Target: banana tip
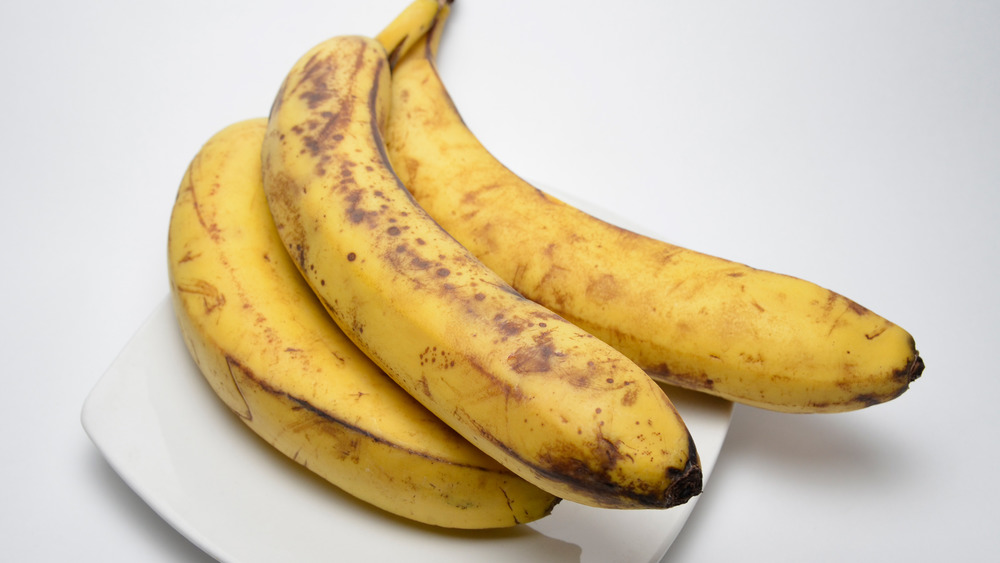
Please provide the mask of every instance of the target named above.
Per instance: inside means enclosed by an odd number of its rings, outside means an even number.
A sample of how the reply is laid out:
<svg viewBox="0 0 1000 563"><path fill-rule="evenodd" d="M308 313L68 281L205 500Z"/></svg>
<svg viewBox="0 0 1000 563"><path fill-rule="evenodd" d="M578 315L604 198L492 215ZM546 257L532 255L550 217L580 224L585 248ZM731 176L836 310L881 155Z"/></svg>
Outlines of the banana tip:
<svg viewBox="0 0 1000 563"><path fill-rule="evenodd" d="M693 439L689 434L688 460L683 469L671 471L671 484L667 490L665 496L662 500L662 506L667 508L683 504L701 493L703 488L703 474L698 453Z"/></svg>
<svg viewBox="0 0 1000 563"><path fill-rule="evenodd" d="M916 352L913 359L912 359L904 373L908 383L911 383L921 376L925 367L924 360Z"/></svg>
<svg viewBox="0 0 1000 563"><path fill-rule="evenodd" d="M664 507L670 507L680 505L686 503L694 497L702 493L703 485L703 475L700 464L692 464L685 473L674 481L670 487L668 496L664 500Z"/></svg>

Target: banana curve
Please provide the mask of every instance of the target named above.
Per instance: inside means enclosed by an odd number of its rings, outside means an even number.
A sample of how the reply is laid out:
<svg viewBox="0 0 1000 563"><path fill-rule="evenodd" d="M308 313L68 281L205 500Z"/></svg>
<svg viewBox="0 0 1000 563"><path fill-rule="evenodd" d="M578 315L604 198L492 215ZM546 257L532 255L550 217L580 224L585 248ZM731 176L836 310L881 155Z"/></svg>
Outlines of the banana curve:
<svg viewBox="0 0 1000 563"><path fill-rule="evenodd" d="M701 490L701 471L689 432L666 395L644 372L615 350L517 292L475 258L421 209L391 168L380 136L388 113L390 78L385 50L363 37L336 37L310 50L295 64L278 91L263 148L264 188L281 238L302 273L345 333L400 385L469 440L522 477L557 496L585 504L626 508L665 507L685 502Z"/></svg>
<svg viewBox="0 0 1000 563"><path fill-rule="evenodd" d="M923 371L924 363L909 332L851 300L805 280L749 267L630 232L591 216L528 184L496 159L470 131L449 96L434 61L448 12L445 7L424 39L398 62L393 72L393 99L386 139L389 155L401 179L423 208L481 260L527 297L541 303L617 348L660 381L763 408L788 412L841 412L879 404L900 396Z"/></svg>

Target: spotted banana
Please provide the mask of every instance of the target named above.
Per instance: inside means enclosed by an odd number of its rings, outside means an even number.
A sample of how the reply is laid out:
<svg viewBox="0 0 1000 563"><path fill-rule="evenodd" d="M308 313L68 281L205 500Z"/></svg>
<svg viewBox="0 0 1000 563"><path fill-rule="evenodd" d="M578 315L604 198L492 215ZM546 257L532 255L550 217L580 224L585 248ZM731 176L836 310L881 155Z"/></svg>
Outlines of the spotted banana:
<svg viewBox="0 0 1000 563"><path fill-rule="evenodd" d="M432 31L402 57L393 70L392 104L385 139L392 166L419 204L463 245L522 294L541 303L617 348L658 380L762 408L791 412L840 412L871 406L900 396L921 373L924 366L909 332L848 298L804 280L746 266L646 237L597 219L528 184L492 156L464 123L436 68L435 59L448 7L444 6Z"/></svg>
<svg viewBox="0 0 1000 563"><path fill-rule="evenodd" d="M648 375L616 350L551 311L522 296L459 244L417 205L391 168L382 138L389 112L391 77L387 52L378 42L359 36L340 36L324 42L306 53L286 75L273 104L262 152L264 190L281 239L303 275L345 333L408 392L467 439L526 480L558 497L593 506L624 508L662 508L684 503L701 491L702 477L696 450L686 426L665 393Z"/></svg>

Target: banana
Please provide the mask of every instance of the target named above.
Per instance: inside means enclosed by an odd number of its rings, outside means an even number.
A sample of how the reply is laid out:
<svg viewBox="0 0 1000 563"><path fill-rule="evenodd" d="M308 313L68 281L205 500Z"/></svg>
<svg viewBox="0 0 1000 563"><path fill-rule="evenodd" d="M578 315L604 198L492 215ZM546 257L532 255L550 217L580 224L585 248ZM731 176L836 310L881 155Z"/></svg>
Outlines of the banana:
<svg viewBox="0 0 1000 563"><path fill-rule="evenodd" d="M922 372L924 364L909 333L854 301L805 280L761 270L649 238L599 220L528 184L493 157L463 122L434 65L447 10L445 6L432 29L393 68L392 106L385 138L388 154L398 175L420 205L463 245L526 297L539 302L615 347L661 382L701 391L755 407L788 412L841 412L869 406L899 397Z"/></svg>
<svg viewBox="0 0 1000 563"><path fill-rule="evenodd" d="M173 304L187 348L214 392L248 427L280 451L348 493L396 515L427 524L455 528L496 528L532 521L548 514L559 499L522 480L459 436L388 378L336 327L285 251L270 216L262 185L260 152L267 122L262 117L233 124L214 135L193 159L182 181L169 223L168 262Z"/></svg>
<svg viewBox="0 0 1000 563"><path fill-rule="evenodd" d="M378 34L374 37L386 50L389 54L390 66L394 66L399 57L406 52L423 37L434 22L438 13L445 2L450 4L451 0L413 0L405 9Z"/></svg>
<svg viewBox="0 0 1000 563"><path fill-rule="evenodd" d="M343 35L324 42L307 52L289 71L274 101L262 150L264 191L284 246L337 323L356 344L406 390L467 439L526 480L562 499L593 506L619 508L664 508L683 503L701 491L702 472L690 432L664 392L647 374L611 347L538 304L524 298L462 247L415 203L390 166L381 135L389 110L391 78L386 52L375 40Z"/></svg>

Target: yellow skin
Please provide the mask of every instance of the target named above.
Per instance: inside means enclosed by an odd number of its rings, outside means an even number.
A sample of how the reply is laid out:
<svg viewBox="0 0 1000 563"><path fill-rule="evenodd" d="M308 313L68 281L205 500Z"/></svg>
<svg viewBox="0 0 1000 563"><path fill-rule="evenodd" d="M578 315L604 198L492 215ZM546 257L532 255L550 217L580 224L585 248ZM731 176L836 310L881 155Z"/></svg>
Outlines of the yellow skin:
<svg viewBox="0 0 1000 563"><path fill-rule="evenodd" d="M170 283L176 313L189 351L212 388L241 420L275 448L350 494L394 514L427 524L456 528L496 528L532 521L547 515L559 499L522 480L458 435L399 387L354 346L330 318L285 251L270 216L262 186L260 153L267 120L262 118L237 123L216 134L194 158L182 182L170 221L168 250Z"/></svg>
<svg viewBox="0 0 1000 563"><path fill-rule="evenodd" d="M446 0L414 0L374 38L387 50L391 68L400 56L421 40L434 22L439 11Z"/></svg>
<svg viewBox="0 0 1000 563"><path fill-rule="evenodd" d="M660 381L767 409L789 412L835 412L856 409L890 400L903 393L924 368L908 332L847 298L803 280L753 268L638 235L588 215L529 185L494 158L464 124L435 69L435 57L448 7L443 8L437 24L394 67L392 110L386 135L387 150L395 170L419 204L461 243L526 297L539 302L617 348Z"/></svg>
<svg viewBox="0 0 1000 563"><path fill-rule="evenodd" d="M262 154L265 193L281 238L303 274L343 330L401 386L462 435L523 478L558 497L593 506L624 508L664 508L685 502L701 490L701 469L689 432L663 390L639 368L608 345L513 290L436 224L412 199L389 165L380 132L388 114L390 75L386 52L377 42L361 37L336 37L310 50L290 71L273 104Z"/></svg>

